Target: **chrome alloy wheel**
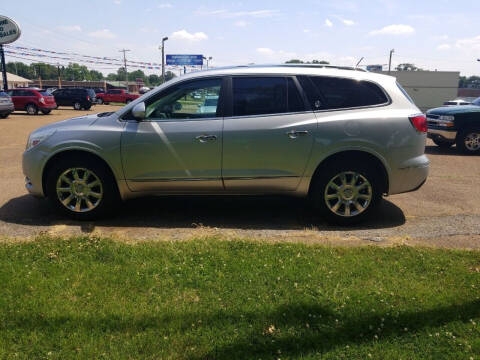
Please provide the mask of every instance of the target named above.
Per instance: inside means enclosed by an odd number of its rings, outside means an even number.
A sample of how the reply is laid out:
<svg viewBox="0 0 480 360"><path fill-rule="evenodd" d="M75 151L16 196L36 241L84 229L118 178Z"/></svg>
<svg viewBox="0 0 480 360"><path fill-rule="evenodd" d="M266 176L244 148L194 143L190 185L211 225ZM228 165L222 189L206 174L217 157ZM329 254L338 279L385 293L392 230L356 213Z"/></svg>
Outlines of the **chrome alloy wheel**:
<svg viewBox="0 0 480 360"><path fill-rule="evenodd" d="M336 215L344 217L352 217L358 215L367 209L371 202L372 198L372 187L369 181L361 174L351 171L347 171L338 174L330 180L325 189L324 198L328 209Z"/></svg>
<svg viewBox="0 0 480 360"><path fill-rule="evenodd" d="M480 150L480 133L474 132L472 132L467 135L466 136L464 140L465 147L470 151L476 151Z"/></svg>
<svg viewBox="0 0 480 360"><path fill-rule="evenodd" d="M98 176L90 170L83 168L70 168L61 174L58 179L56 185L56 191L58 200L68 209L75 212L87 212L96 208L100 203L103 197L103 189L102 184Z"/></svg>

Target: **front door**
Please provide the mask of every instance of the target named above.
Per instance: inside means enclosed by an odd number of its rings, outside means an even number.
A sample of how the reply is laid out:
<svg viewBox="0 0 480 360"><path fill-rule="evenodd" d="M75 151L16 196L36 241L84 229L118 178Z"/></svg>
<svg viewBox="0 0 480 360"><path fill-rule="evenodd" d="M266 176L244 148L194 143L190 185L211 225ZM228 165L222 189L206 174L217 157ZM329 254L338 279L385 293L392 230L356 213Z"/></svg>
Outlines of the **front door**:
<svg viewBox="0 0 480 360"><path fill-rule="evenodd" d="M178 83L157 94L153 95L145 101L146 107L146 119L140 122L129 120L122 135L122 160L125 174L129 188L134 191L189 192L214 191L223 189L221 176L222 134L223 119L222 114L222 78L206 78ZM215 97L218 101L212 106L205 106L206 100L210 105Z"/></svg>
<svg viewBox="0 0 480 360"><path fill-rule="evenodd" d="M223 176L226 191L253 192L274 192L291 191L296 189L304 172L312 148L315 131L317 127L317 121L313 112L308 109L308 105L302 96L295 78L291 77L273 77L246 76L232 78L232 103L230 107L231 116L225 117L224 123Z"/></svg>

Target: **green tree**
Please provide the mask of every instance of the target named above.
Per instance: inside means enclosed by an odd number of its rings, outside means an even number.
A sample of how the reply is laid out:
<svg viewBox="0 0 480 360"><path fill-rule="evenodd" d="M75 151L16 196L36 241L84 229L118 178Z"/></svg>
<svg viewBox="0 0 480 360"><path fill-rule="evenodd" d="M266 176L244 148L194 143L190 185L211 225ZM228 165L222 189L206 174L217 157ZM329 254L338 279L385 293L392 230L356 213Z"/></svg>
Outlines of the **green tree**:
<svg viewBox="0 0 480 360"><path fill-rule="evenodd" d="M400 71L422 71L423 69L416 67L414 64L410 63L401 63L403 64L399 64L395 69L395 70Z"/></svg>

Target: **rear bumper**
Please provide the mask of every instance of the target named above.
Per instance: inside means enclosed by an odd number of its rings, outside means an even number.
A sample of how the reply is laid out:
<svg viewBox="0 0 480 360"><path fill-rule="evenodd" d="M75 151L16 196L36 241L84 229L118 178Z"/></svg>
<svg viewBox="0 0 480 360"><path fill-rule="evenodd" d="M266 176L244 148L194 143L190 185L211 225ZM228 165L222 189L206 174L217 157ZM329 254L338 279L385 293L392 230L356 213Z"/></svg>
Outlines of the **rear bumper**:
<svg viewBox="0 0 480 360"><path fill-rule="evenodd" d="M437 140L454 142L456 138L457 132L456 130L446 130L434 129L428 128L428 131L427 136L432 139Z"/></svg>
<svg viewBox="0 0 480 360"><path fill-rule="evenodd" d="M404 163L391 174L390 178L389 195L390 195L414 191L421 187L426 181L429 171L429 161L425 154L409 160Z"/></svg>
<svg viewBox="0 0 480 360"><path fill-rule="evenodd" d="M13 112L14 110L14 105L12 104L1 104L0 107L0 114L8 114Z"/></svg>
<svg viewBox="0 0 480 360"><path fill-rule="evenodd" d="M46 105L42 105L38 107L41 110L52 110L57 108L57 105L55 104L50 104Z"/></svg>

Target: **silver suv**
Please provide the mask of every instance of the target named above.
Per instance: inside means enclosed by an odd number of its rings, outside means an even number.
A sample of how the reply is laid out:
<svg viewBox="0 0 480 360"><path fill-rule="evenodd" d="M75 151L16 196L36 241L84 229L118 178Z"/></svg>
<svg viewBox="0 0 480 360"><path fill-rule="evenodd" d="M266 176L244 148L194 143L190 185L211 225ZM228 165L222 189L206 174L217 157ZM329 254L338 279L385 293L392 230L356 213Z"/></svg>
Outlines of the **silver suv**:
<svg viewBox="0 0 480 360"><path fill-rule="evenodd" d="M59 210L78 219L92 219L109 212L119 199L158 194L286 194L309 197L323 218L330 222L349 224L365 219L375 210L383 195L402 193L418 189L426 180L430 163L424 153L427 127L425 118L393 77L340 67L279 65L275 66L243 66L192 73L175 79L151 91L116 112L79 117L42 127L31 134L23 158L23 167L28 191L34 195L49 198ZM218 98L214 105L205 106L206 99Z"/></svg>

